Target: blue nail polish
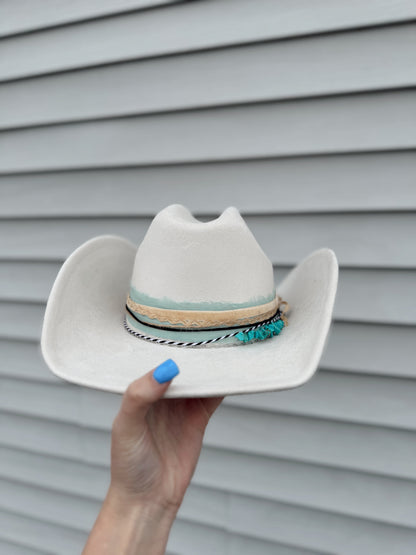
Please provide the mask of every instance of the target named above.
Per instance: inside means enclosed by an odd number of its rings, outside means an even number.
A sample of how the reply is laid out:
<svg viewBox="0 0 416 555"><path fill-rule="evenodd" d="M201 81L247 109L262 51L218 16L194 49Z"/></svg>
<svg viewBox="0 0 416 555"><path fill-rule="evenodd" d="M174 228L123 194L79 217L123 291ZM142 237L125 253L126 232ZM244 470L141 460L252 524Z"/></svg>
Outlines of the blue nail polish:
<svg viewBox="0 0 416 555"><path fill-rule="evenodd" d="M171 359L167 359L167 360L158 366L153 372L153 376L156 381L161 384L169 381L179 374L179 369L175 362Z"/></svg>

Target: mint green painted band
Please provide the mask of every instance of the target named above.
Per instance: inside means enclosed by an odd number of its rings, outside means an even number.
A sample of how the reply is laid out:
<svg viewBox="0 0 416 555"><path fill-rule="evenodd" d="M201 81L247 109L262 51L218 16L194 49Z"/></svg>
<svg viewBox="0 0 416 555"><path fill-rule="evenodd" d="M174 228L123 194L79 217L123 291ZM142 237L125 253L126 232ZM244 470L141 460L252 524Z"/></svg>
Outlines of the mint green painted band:
<svg viewBox="0 0 416 555"><path fill-rule="evenodd" d="M130 288L130 297L134 302L151 307L168 309L183 310L204 310L219 311L243 308L248 308L265 304L273 301L276 295L276 291L274 291L268 296L264 296L255 298L243 303L232 303L210 302L210 301L195 303L197 302L180 302L174 301L166 297L160 298L155 298L138 291L137 289L132 286Z"/></svg>
<svg viewBox="0 0 416 555"><path fill-rule="evenodd" d="M133 329L143 334L156 337L161 339L165 339L177 341L190 342L204 341L208 339L213 339L219 336L218 330L193 332L190 331L184 332L173 330L156 329L139 323L133 319L129 313L126 313L127 324ZM236 344L240 342L233 337L222 340L220 344ZM228 330L223 330L219 333L222 335L235 331L235 327Z"/></svg>

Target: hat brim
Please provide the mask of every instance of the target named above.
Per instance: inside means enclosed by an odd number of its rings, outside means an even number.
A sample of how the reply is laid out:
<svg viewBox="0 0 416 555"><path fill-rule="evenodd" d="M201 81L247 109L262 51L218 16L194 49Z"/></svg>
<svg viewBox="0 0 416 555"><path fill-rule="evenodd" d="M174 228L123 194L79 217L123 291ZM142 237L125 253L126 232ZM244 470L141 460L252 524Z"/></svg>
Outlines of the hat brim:
<svg viewBox="0 0 416 555"><path fill-rule="evenodd" d="M330 326L338 279L338 264L334 251L323 248L312 253L293 269L278 287L278 294L290 304L289 323L278 336L250 344L207 348L188 348L155 344L132 336L123 327L126 298L129 288L137 247L124 238L113 236L100 236L84 243L70 255L59 272L50 294L45 312L41 342L42 355L54 374L72 383L112 392L123 393L131 382L170 357L174 359L181 371L167 391L166 397L204 397L251 393L294 388L306 382L316 371Z"/></svg>

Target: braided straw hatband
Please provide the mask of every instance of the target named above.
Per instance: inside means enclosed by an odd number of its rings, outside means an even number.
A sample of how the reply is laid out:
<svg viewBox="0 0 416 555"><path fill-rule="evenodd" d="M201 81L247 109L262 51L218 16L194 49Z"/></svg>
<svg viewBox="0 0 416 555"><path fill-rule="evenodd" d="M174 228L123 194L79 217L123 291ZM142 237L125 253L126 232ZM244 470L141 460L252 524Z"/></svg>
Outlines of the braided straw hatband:
<svg viewBox="0 0 416 555"><path fill-rule="evenodd" d="M262 305L237 309L218 311L201 311L169 309L146 306L135 302L128 296L127 301L127 305L129 309L137 314L153 320L157 320L160 324L152 322L152 325L166 328L199 329L208 328L241 326L255 323L266 320L275 314L281 302L281 298L277 296L271 301Z"/></svg>

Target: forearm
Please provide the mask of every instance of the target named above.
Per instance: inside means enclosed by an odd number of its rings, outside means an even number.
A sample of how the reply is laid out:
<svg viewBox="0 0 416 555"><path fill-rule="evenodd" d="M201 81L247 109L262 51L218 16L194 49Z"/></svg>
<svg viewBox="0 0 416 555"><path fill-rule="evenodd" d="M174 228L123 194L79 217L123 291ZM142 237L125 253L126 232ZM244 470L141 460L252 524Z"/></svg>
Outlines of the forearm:
<svg viewBox="0 0 416 555"><path fill-rule="evenodd" d="M170 530L176 514L174 510L148 504L128 502L122 499L110 487L84 549L81 555L112 555L116 553L120 555L164 555Z"/></svg>

